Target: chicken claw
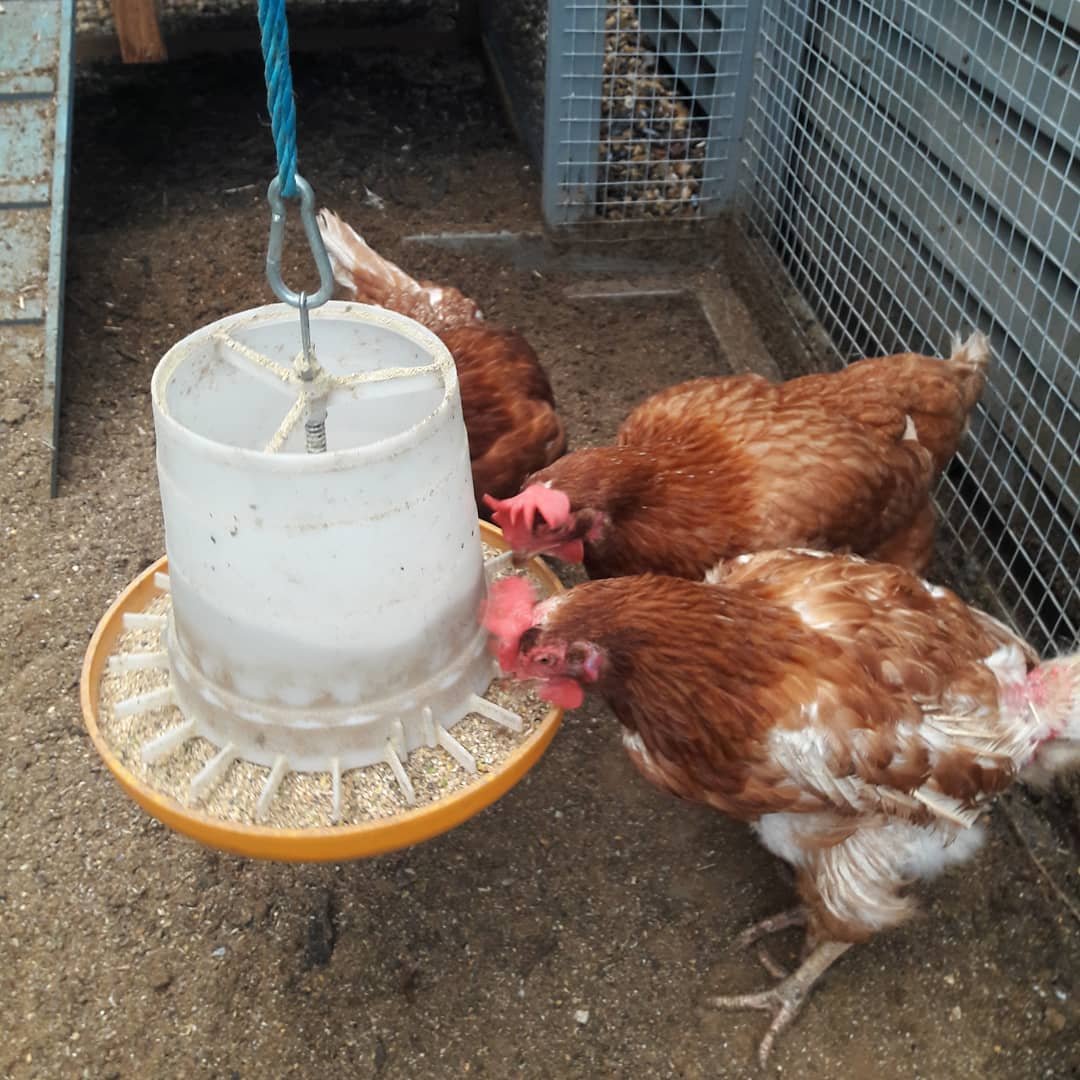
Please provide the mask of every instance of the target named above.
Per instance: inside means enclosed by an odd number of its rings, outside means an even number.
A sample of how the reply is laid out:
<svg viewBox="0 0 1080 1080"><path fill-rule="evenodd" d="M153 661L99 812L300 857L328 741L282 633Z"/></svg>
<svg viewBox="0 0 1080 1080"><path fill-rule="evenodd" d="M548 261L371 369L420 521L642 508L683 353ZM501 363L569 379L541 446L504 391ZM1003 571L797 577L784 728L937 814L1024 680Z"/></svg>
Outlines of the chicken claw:
<svg viewBox="0 0 1080 1080"><path fill-rule="evenodd" d="M789 977L791 972L773 959L770 953L764 947L758 948L758 960L768 973L774 978L781 981Z"/></svg>
<svg viewBox="0 0 1080 1080"><path fill-rule="evenodd" d="M763 1068L766 1064L776 1037L789 1026L800 1010L805 998L805 989L791 981L794 977L790 976L774 988L767 991L751 994L715 997L710 1001L714 1007L738 1009L751 1008L773 1012L773 1020L759 1047L758 1058Z"/></svg>
<svg viewBox="0 0 1080 1080"><path fill-rule="evenodd" d="M740 951L746 949L764 936L782 931L793 927L806 925L806 914L804 906L797 907L759 921L746 928L733 942L733 948ZM766 949L758 948L758 959L767 972L775 979L780 980L787 978L790 972L774 960ZM803 959L808 954L804 943Z"/></svg>
<svg viewBox="0 0 1080 1080"><path fill-rule="evenodd" d="M747 948L762 937L794 927L806 925L806 909L800 905L789 910L767 918L755 923L748 927L736 937L733 943L733 949L742 950Z"/></svg>
<svg viewBox="0 0 1080 1080"><path fill-rule="evenodd" d="M817 980L832 963L851 947L849 942L825 942L817 947L797 971L769 990L747 994L715 997L709 1001L714 1007L737 1009L749 1008L772 1012L773 1020L759 1046L758 1056L761 1066L765 1066L776 1039L791 1023L799 1013Z"/></svg>

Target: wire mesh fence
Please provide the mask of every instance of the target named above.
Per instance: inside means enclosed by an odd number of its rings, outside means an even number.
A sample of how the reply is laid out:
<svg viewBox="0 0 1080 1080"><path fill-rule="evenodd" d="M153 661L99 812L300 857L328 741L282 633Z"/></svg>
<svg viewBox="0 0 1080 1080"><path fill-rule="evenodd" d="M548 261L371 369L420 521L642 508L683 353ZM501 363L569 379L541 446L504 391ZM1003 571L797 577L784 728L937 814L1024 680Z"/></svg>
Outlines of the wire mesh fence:
<svg viewBox="0 0 1080 1080"><path fill-rule="evenodd" d="M559 0L549 5L547 103L545 130L545 212L552 224L697 217L727 205L736 189L738 135L744 124L760 4L751 0L712 3L681 0Z"/></svg>
<svg viewBox="0 0 1080 1080"><path fill-rule="evenodd" d="M1080 66L1080 5L1048 1L1036 7L1007 0L832 0L818 3L768 0L763 6L739 194L746 234L758 251L781 261L844 360L905 350L934 353L947 349L951 331L978 328L989 334L996 354L989 385L962 450L942 483L938 501L945 522L944 555L974 599L992 602L1037 645L1072 648L1080 635L1080 361L1080 239Z"/></svg>
<svg viewBox="0 0 1080 1080"><path fill-rule="evenodd" d="M1070 0L555 0L549 6L545 140L545 213L551 224L694 217L735 209L748 243L772 271L782 266L841 361L908 350L936 354L948 349L952 333L980 329L990 336L996 358L968 439L939 489L943 558L966 595L1005 616L1040 648L1074 648L1080 635L1080 314L1077 307L1080 276L1080 5Z"/></svg>

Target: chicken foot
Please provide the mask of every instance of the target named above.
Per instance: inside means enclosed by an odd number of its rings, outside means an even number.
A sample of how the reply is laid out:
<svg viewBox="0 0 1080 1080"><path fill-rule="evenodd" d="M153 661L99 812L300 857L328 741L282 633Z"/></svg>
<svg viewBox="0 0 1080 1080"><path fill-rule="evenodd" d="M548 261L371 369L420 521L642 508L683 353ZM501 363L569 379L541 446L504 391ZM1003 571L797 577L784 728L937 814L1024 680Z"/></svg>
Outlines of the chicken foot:
<svg viewBox="0 0 1080 1080"><path fill-rule="evenodd" d="M765 1067L776 1038L787 1028L799 1013L816 982L827 969L851 947L851 943L827 941L819 945L794 973L769 990L757 993L714 997L709 1004L719 1008L743 1009L748 1008L772 1012L773 1020L759 1047L758 1055L760 1064Z"/></svg>
<svg viewBox="0 0 1080 1080"><path fill-rule="evenodd" d="M801 905L759 921L746 928L734 941L733 948L740 950L746 949L761 938L794 927L807 925L806 909ZM791 973L776 962L765 948L761 946L757 953L759 961L768 973L777 980L783 980ZM811 943L809 933L802 948L801 960L806 959L810 951Z"/></svg>
<svg viewBox="0 0 1080 1080"><path fill-rule="evenodd" d="M744 949L765 936L798 926L805 926L807 921L806 910L802 905L796 907L759 921L746 928L734 941L733 947L738 950Z"/></svg>

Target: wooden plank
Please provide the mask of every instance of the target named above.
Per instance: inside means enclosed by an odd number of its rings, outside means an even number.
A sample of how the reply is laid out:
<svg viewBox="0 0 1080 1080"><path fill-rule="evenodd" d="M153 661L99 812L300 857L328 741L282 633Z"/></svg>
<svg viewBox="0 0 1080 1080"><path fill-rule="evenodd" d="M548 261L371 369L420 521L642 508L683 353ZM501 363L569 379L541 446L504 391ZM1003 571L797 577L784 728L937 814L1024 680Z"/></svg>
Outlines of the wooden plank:
<svg viewBox="0 0 1080 1080"><path fill-rule="evenodd" d="M903 0L886 6L896 25L955 69L993 94L1032 125L1047 133L1055 129L1072 136L1080 127L1080 102L1069 80L1075 78L1078 48L1074 42L1061 39L1015 2L980 3L976 12L969 3L954 0ZM1071 0L1070 23L1080 22L1080 3Z"/></svg>
<svg viewBox="0 0 1080 1080"><path fill-rule="evenodd" d="M2 5L5 9L0 21L4 39L3 48L0 54L0 94L53 94L55 86L55 72L57 61L57 37L55 31L55 12L53 4L42 2L13 2Z"/></svg>
<svg viewBox="0 0 1080 1080"><path fill-rule="evenodd" d="M52 492L55 487L64 268L75 0L6 0L0 6L0 378L20 380L25 388L27 368L43 369L42 390L51 411L52 439L37 440L52 453Z"/></svg>
<svg viewBox="0 0 1080 1080"><path fill-rule="evenodd" d="M162 62L167 59L167 53L159 25L157 8L155 0L111 0L111 8L120 46L121 56L124 63L151 63Z"/></svg>
<svg viewBox="0 0 1080 1080"><path fill-rule="evenodd" d="M0 96L0 162L4 163L0 175L0 204L46 204L49 198L52 163L52 147L50 142L42 139L42 133L52 130L55 103L50 93L48 97L30 96Z"/></svg>

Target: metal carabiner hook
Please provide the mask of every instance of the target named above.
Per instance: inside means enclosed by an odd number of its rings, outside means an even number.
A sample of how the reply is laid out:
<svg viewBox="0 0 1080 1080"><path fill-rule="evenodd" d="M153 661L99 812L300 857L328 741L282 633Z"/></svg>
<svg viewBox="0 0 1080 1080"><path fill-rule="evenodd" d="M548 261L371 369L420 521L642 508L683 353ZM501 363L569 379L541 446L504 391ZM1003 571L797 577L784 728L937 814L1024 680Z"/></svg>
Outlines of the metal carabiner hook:
<svg viewBox="0 0 1080 1080"><path fill-rule="evenodd" d="M301 219L311 252L319 272L320 289L311 297L305 291L295 292L286 286L280 273L286 220L285 202L281 194L279 176L269 183L267 198L271 208L271 225L266 264L267 279L275 295L283 302L298 309L301 335L300 378L310 388L316 381L316 365L310 331L309 310L325 303L331 298L334 282L330 260L317 225L314 209L314 194L310 185L297 173L294 178L299 196ZM310 389L306 393L305 419L306 447L308 453L326 452L326 411L325 391L312 396Z"/></svg>
<svg viewBox="0 0 1080 1080"><path fill-rule="evenodd" d="M287 287L282 279L281 265L286 219L285 201L281 194L279 177L275 176L268 186L267 198L271 208L271 223L266 266L267 279L273 292L282 302L299 309L304 296L306 309L319 307L332 297L334 279L331 264L317 224L313 189L298 172L294 176L299 197L301 219L306 237L319 274L320 288L313 296L295 292Z"/></svg>

